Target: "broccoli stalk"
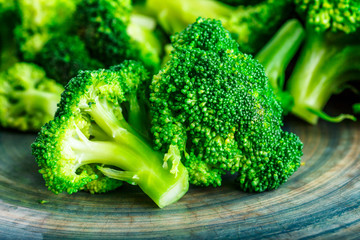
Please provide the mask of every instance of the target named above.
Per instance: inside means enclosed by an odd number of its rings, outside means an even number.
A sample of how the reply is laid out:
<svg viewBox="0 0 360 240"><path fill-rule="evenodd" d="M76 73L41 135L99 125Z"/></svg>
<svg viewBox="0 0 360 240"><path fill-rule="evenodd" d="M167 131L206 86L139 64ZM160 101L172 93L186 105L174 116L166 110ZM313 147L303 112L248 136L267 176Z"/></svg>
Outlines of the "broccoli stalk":
<svg viewBox="0 0 360 240"><path fill-rule="evenodd" d="M147 0L147 6L157 18L158 22L169 35L184 30L187 26L195 21L198 17L211 18L221 20L225 28L230 31L234 38L239 43L239 47L241 51L252 54L257 52L271 37L281 25L290 15L293 8L290 0L277 0L279 1L269 0L263 1L255 5L233 7L218 1L212 0L174 0L170 1L152 0Z"/></svg>
<svg viewBox="0 0 360 240"><path fill-rule="evenodd" d="M182 192L187 190L187 173L183 165L177 165L175 172L164 166L163 162L164 154L153 150L150 144L139 135L126 121L119 111L116 116L112 111L113 105L105 101L101 101L95 98L95 102L91 104L91 107L86 106L81 110L86 112L107 135L111 136L111 140L105 141L91 141L79 130L76 131L76 135L69 139L67 143L71 148L75 157L78 161L73 167L74 171L83 165L95 163L116 167L124 171L116 170L111 168L97 167L105 176L138 185L159 207L163 207L177 200L182 196ZM174 159L178 157L175 154ZM179 157L176 161L180 161Z"/></svg>
<svg viewBox="0 0 360 240"><path fill-rule="evenodd" d="M268 76L269 82L282 106L285 114L292 108L293 104L293 98L288 92L284 91L285 79L285 72L290 62L298 50L305 37L305 32L300 22L295 19L293 19L286 22L273 37L255 57L265 68L266 75Z"/></svg>
<svg viewBox="0 0 360 240"><path fill-rule="evenodd" d="M292 109L292 113L312 124L316 124L319 117L332 122L338 122L344 119L349 119L356 120L353 116L346 114L342 114L336 117L331 117L324 113L322 110L332 95L339 92L337 91L348 82L353 79L354 75L348 73L353 71L360 70L360 50L359 39L354 35L346 35L339 33L334 33L328 32L326 34L308 30L307 34L307 38L302 51L296 63L294 70L289 79L287 89L294 98L294 105Z"/></svg>
<svg viewBox="0 0 360 240"><path fill-rule="evenodd" d="M63 94L55 118L43 127L32 147L35 156L47 185L50 190L56 193L66 191L70 194L86 188L92 192L106 192L119 186L119 180L138 185L160 208L166 206L180 199L188 191L188 175L187 171L180 161L181 157L179 150L174 146L169 148L167 153L155 151L147 140L143 137L144 133L137 130L132 126L141 123L146 124L147 119L142 117L143 106L140 95L143 94L141 86L147 79L147 73L141 65L135 62L127 61L122 64L114 67L110 70L82 71L68 83ZM136 92L138 98L134 98Z"/></svg>

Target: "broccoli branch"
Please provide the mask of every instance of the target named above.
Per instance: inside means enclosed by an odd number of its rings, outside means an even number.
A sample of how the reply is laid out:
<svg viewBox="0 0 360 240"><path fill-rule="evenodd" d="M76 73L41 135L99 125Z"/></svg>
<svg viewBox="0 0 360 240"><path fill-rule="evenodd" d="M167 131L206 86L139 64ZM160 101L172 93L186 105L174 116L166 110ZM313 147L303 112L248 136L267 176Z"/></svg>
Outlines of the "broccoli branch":
<svg viewBox="0 0 360 240"><path fill-rule="evenodd" d="M313 32L309 32L307 40L288 83L287 89L294 98L294 106L292 109L292 113L312 124L316 124L319 117L323 118L329 121L339 122L339 120L348 118L354 120L354 116L343 115L333 118L323 113L322 110L332 95L338 91L345 84L352 79L348 73L355 71L360 69L360 45L350 43L348 45L341 35L336 36L331 33L326 34Z"/></svg>
<svg viewBox="0 0 360 240"><path fill-rule="evenodd" d="M267 44L256 56L256 59L265 67L265 71L269 79L270 84L274 90L275 93L280 101L285 112L291 110L293 103L293 98L289 93L284 91L285 75L285 71L291 60L294 57L305 37L305 32L300 22L296 19L292 19L285 23L282 27Z"/></svg>

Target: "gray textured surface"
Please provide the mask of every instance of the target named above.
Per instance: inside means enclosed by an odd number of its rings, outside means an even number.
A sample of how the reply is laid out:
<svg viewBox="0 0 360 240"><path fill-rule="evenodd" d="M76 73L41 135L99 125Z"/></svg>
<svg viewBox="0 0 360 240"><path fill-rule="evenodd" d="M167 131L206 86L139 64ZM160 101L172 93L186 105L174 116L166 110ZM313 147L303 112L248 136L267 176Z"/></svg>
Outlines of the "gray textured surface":
<svg viewBox="0 0 360 240"><path fill-rule="evenodd" d="M335 125L321 121L318 126L310 126L295 120L289 120L287 126L301 137L305 145L303 161L304 165L282 186L278 190L257 194L242 193L234 186L232 177L228 177L221 188L203 188L191 187L190 192L178 202L163 209L158 209L152 201L134 186L127 185L113 192L100 195L93 195L83 192L72 195L63 194L55 195L47 190L33 158L29 146L36 135L0 130L0 239L31 239L68 238L76 239L147 238L182 238L205 239L221 238L272 239L360 239L360 124L348 122ZM39 200L48 200L46 204L39 204Z"/></svg>

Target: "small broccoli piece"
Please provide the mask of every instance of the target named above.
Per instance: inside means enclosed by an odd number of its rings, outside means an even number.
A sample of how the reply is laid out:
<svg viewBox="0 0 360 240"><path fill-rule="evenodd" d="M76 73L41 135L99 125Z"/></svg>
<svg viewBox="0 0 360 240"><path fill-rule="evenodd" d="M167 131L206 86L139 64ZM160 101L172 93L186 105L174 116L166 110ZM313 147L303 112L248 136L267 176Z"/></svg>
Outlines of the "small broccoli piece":
<svg viewBox="0 0 360 240"><path fill-rule="evenodd" d="M53 118L57 107L57 104L60 99L60 95L63 90L62 86L58 84L53 80L46 78L44 69L30 63L17 63L6 71L0 74L0 100L1 104L0 117L0 123L2 127L17 129L23 131L37 131L47 122Z"/></svg>
<svg viewBox="0 0 360 240"><path fill-rule="evenodd" d="M54 36L63 34L68 30L73 14L76 9L76 1L60 0L20 0L16 1L19 14L22 22L15 28L15 36L18 46L23 58L28 61L32 61L45 44L49 40Z"/></svg>
<svg viewBox="0 0 360 240"><path fill-rule="evenodd" d="M286 115L292 108L294 103L293 97L289 93L284 90L285 84L285 73L289 64L299 49L305 37L305 32L303 27L297 19L291 19L285 23L273 37L260 51L255 58L264 66L267 77L268 76L270 84L274 91Z"/></svg>
<svg viewBox="0 0 360 240"><path fill-rule="evenodd" d="M65 35L55 37L49 40L42 49L36 56L36 63L43 67L46 71L47 75L63 85L66 85L69 80L76 75L79 70L93 70L102 67L101 63L91 58L84 44L78 36Z"/></svg>
<svg viewBox="0 0 360 240"><path fill-rule="evenodd" d="M241 53L238 49L238 44L224 28L219 21L208 19L198 18L196 22L181 32L172 37L173 49L170 59L154 78L150 87L151 115L153 124L152 129L157 149L165 151L174 144L183 156L182 160L189 172L190 183L203 186L221 186L222 177L226 172L239 173L237 182L242 189L250 192L254 191L258 192L277 188L299 167L302 154L302 143L296 135L282 131L282 110L270 86L263 67L249 55Z"/></svg>
<svg viewBox="0 0 360 240"><path fill-rule="evenodd" d="M324 107L332 95L342 89L345 84L354 79L354 74L348 74L355 71L359 72L360 68L360 5L360 1L345 1L323 0L321 1L296 1L300 12L304 16L306 23L306 37L305 42L286 87L294 99L294 106L291 111L297 116L312 124L316 124L320 117L326 120L336 122L349 118L354 120L354 116L342 115L332 118L323 112Z"/></svg>
<svg viewBox="0 0 360 240"><path fill-rule="evenodd" d="M125 59L133 59L141 61L149 71L154 72L158 70L160 63L160 58L161 44L155 35L154 28L156 24L153 19L145 16L132 15L132 6L129 0L122 1L112 0L84 0L78 5L75 19L76 23L75 30L80 37L85 43L86 47L89 49L90 55L106 65L110 66L118 64ZM141 20L145 18L145 21Z"/></svg>
<svg viewBox="0 0 360 240"><path fill-rule="evenodd" d="M103 69L90 71L82 71L66 85L54 119L44 126L32 146L33 153L49 189L55 193L59 193L65 191L71 194L83 189L87 189L91 192L104 192L119 186L115 179L139 185L139 186L160 208L179 200L188 191L188 174L185 167L180 163L180 156L176 150L176 146L168 149L165 154L152 149L151 145L143 136L143 132L137 131L140 123L146 124L143 115L145 107L141 97L146 89L148 75L143 66L135 61L127 61L108 70Z"/></svg>
<svg viewBox="0 0 360 240"><path fill-rule="evenodd" d="M241 6L235 7L213 0L204 1L202 0L175 0L171 1L147 0L147 7L152 10L153 14L157 16L158 21L168 34L173 34L186 28L186 26L192 23L200 16L206 18L212 18L221 20L225 28L230 31L239 44L240 50L244 52L254 54L267 42L277 30L290 16L293 10L293 5L291 1L287 0L267 0L252 6Z"/></svg>

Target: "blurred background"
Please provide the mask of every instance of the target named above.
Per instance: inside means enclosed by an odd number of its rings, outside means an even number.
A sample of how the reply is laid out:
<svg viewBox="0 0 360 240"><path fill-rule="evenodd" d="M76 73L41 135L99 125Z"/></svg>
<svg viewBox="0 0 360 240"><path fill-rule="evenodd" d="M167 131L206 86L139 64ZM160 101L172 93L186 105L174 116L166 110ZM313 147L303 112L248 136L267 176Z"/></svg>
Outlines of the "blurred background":
<svg viewBox="0 0 360 240"><path fill-rule="evenodd" d="M156 74L170 57L172 48L171 41L172 35L184 29L199 17L218 19L237 41L242 52L252 55L264 65L269 81L284 109L284 116L290 114L310 124L317 124L319 118L333 122L339 122L345 119L356 120L355 116L360 110L359 88L358 84L360 67L360 0L174 0L170 1L158 0L58 0L0 0L0 104L0 125L4 128L35 132L39 130L41 126L52 118L64 86L80 70L88 70L108 67L120 63L126 59L135 59L141 61L152 74ZM338 114L329 113L324 109L335 93L343 104Z"/></svg>

